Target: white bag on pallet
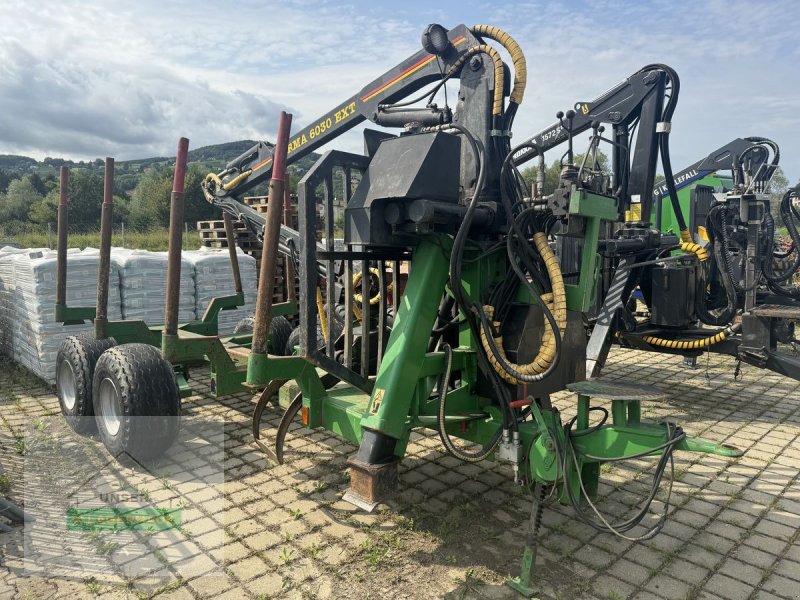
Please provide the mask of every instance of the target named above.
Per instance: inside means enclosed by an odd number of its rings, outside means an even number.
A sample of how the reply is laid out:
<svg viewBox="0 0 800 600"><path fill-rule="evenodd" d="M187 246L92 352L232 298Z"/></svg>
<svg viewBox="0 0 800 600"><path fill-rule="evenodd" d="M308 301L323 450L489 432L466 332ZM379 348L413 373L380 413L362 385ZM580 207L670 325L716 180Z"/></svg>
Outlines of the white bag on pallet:
<svg viewBox="0 0 800 600"><path fill-rule="evenodd" d="M13 305L5 311L11 322L6 335L8 352L16 362L24 366L49 383L54 382L56 356L62 341L68 336L91 331L91 323L67 326L55 322L56 276L56 252L44 249L10 253L0 257L0 269L3 279L4 296ZM99 255L97 249L68 250L67 259L67 304L72 307L94 306L96 301ZM110 274L108 317L111 321L121 319L118 272L112 263ZM11 263L12 271L6 261Z"/></svg>
<svg viewBox="0 0 800 600"><path fill-rule="evenodd" d="M111 255L113 263L119 270L122 317L126 320L142 320L150 326L163 323L166 300L167 262L167 253L114 248ZM193 264L184 257L181 262L179 322L191 321L196 318L194 273Z"/></svg>
<svg viewBox="0 0 800 600"><path fill-rule="evenodd" d="M221 250L206 248L184 253L185 258L191 262L195 270L196 311L198 318L202 317L206 309L214 297L231 295L235 293L229 253L227 249ZM219 334L224 335L231 334L236 325L242 318L252 315L255 310L257 282L256 262L254 258L243 253L241 249L237 247L237 253L245 301L244 305L234 310L227 310L219 312Z"/></svg>

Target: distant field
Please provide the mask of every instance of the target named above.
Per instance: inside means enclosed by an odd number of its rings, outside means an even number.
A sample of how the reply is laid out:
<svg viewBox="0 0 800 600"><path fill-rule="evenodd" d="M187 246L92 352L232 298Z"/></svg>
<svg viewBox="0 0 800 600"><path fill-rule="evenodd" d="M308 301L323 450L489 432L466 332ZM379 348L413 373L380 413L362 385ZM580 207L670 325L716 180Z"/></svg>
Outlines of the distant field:
<svg viewBox="0 0 800 600"><path fill-rule="evenodd" d="M168 229L159 229L147 232L125 232L124 238L118 231L112 235L112 246L155 251L166 251L168 247ZM100 243L100 233L96 232L77 233L69 235L69 247L74 248L84 248L89 247L98 248ZM33 232L29 233L22 233L13 237L14 241L24 247L35 248L48 247L48 236L46 232L40 233ZM194 249L199 246L199 239L196 231L189 231L184 241L184 247ZM51 239L55 245L55 235Z"/></svg>

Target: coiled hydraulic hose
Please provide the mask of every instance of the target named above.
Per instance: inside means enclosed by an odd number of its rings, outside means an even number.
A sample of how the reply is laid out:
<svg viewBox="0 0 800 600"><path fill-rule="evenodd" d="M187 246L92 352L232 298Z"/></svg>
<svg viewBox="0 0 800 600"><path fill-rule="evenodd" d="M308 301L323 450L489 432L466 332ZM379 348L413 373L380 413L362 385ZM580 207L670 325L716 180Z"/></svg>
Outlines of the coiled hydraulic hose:
<svg viewBox="0 0 800 600"><path fill-rule="evenodd" d="M508 51L511 57L514 70L514 84L510 94L509 100L516 105L520 105L523 99L527 81L527 68L525 56L519 44L507 33L501 29L493 26L483 25L476 25L470 29L474 34L497 41Z"/></svg>
<svg viewBox="0 0 800 600"><path fill-rule="evenodd" d="M510 361L503 350L502 335L494 336L488 322L494 316L494 307L484 305L480 340L494 370L509 384L539 382L554 363L557 356L555 335L553 328L546 326L543 331L542 342L537 356L529 364L519 365ZM566 331L567 321L566 292L558 260L547 242L546 235L540 231L533 235L534 245L544 261L551 283L553 293L541 295L541 300L554 316L559 333ZM500 323L495 321L494 328L499 329Z"/></svg>
<svg viewBox="0 0 800 600"><path fill-rule="evenodd" d="M490 57L494 65L495 83L492 110L493 117L500 117L503 112L504 69L502 59L498 51L494 48L486 44L479 44L470 48L455 61L449 70L447 76L448 78L458 73L470 57L479 53L485 53Z"/></svg>
<svg viewBox="0 0 800 600"><path fill-rule="evenodd" d="M726 327L725 329L705 338L694 340L672 340L650 336L643 336L643 341L651 345L670 349L685 350L695 350L709 347L723 341L741 329L741 324L736 324Z"/></svg>

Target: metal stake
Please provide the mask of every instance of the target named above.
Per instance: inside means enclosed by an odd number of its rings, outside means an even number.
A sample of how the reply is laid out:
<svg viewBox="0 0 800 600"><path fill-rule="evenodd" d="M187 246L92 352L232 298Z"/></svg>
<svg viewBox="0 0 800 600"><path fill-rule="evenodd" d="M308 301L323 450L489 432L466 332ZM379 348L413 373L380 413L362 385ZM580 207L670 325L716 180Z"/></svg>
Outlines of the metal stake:
<svg viewBox="0 0 800 600"><path fill-rule="evenodd" d="M164 337L177 335L180 294L180 285L183 224L185 207L184 200L186 167L189 140L185 138L180 138L178 145L172 192L171 196L169 238L167 281L167 296L165 310ZM165 338L162 342L162 350L167 354L167 341Z"/></svg>
<svg viewBox="0 0 800 600"><path fill-rule="evenodd" d="M108 156L105 161L104 184L104 192L101 215L100 246L98 278L96 310L94 329L95 339L106 339L106 327L108 320L108 301L110 274L110 257L113 215L113 193L114 171L114 159Z"/></svg>
<svg viewBox="0 0 800 600"><path fill-rule="evenodd" d="M254 384L259 383L260 373L256 363L267 356L268 334L271 321L272 295L278 256L278 247L281 221L283 210L286 167L286 158L291 120L291 114L281 112L275 149L272 176L269 187L267 214L263 231L262 252L252 345L252 353L249 360L247 382Z"/></svg>
<svg viewBox="0 0 800 600"><path fill-rule="evenodd" d="M66 306L67 255L68 233L68 197L69 169L65 166L60 167L60 188L58 209L57 236L57 273L56 306Z"/></svg>

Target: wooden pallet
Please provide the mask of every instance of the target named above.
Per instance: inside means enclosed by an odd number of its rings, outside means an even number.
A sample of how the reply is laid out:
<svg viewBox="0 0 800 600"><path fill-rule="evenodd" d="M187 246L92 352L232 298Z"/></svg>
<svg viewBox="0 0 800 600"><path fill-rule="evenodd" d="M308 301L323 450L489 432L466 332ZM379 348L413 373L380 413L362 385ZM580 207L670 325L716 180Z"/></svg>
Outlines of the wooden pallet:
<svg viewBox="0 0 800 600"><path fill-rule="evenodd" d="M224 220L212 220L210 221L198 221L196 225L198 231L204 231L208 230L225 232ZM238 231L244 231L248 232L249 230L243 221L233 221L234 234Z"/></svg>

